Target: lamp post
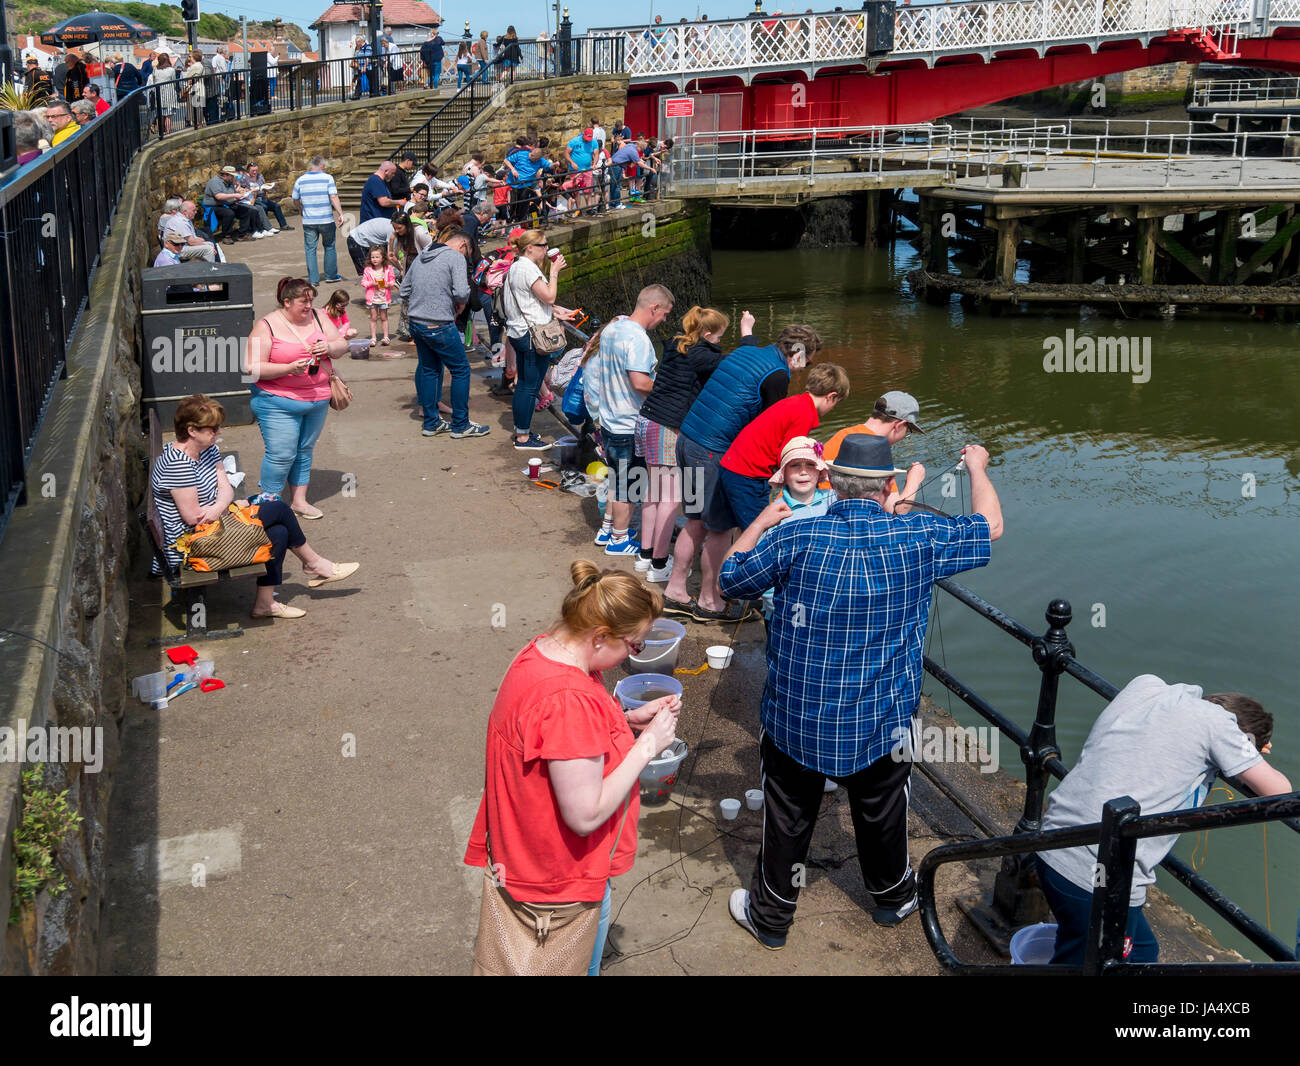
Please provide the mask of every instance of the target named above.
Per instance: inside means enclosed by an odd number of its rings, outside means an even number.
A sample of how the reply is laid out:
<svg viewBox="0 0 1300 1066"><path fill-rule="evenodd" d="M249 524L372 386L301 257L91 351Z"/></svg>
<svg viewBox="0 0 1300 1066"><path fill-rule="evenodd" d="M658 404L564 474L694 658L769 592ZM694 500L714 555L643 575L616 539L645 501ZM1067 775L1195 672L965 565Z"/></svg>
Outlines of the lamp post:
<svg viewBox="0 0 1300 1066"><path fill-rule="evenodd" d="M370 53L368 86L370 96L380 95L379 77L380 71L378 61L379 51L378 40L382 17L382 0L371 0L369 7L369 35Z"/></svg>

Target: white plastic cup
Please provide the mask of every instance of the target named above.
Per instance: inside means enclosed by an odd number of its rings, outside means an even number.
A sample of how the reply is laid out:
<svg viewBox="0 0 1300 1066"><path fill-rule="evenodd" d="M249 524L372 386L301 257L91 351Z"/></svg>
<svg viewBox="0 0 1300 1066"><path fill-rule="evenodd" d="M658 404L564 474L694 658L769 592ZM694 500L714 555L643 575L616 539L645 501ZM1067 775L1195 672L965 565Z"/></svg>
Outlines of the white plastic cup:
<svg viewBox="0 0 1300 1066"><path fill-rule="evenodd" d="M745 792L745 799L748 809L755 811L762 809L764 802L764 792L760 789L750 789Z"/></svg>
<svg viewBox="0 0 1300 1066"><path fill-rule="evenodd" d="M741 804L739 800L732 798L727 798L720 801L720 806L723 819L728 821L737 819Z"/></svg>
<svg viewBox="0 0 1300 1066"><path fill-rule="evenodd" d="M721 645L711 646L706 649L706 655L709 667L720 670L729 667L734 653L732 647Z"/></svg>
<svg viewBox="0 0 1300 1066"><path fill-rule="evenodd" d="M548 249L547 256L552 260L557 259L562 253L560 249L555 247Z"/></svg>
<svg viewBox="0 0 1300 1066"><path fill-rule="evenodd" d="M539 480L540 476L540 468L543 461L539 458L531 458L528 462L528 476L530 480Z"/></svg>

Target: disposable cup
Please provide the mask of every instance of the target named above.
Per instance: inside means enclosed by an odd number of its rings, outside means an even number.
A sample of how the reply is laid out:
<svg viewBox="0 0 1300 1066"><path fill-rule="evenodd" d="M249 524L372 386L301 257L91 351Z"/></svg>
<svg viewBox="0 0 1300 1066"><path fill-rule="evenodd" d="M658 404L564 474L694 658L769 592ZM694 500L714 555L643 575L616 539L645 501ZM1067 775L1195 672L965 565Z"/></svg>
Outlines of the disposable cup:
<svg viewBox="0 0 1300 1066"><path fill-rule="evenodd" d="M739 800L732 798L727 798L720 801L721 812L724 820L734 820L737 818L741 804Z"/></svg>
<svg viewBox="0 0 1300 1066"><path fill-rule="evenodd" d="M532 480L538 480L540 477L540 468L543 461L539 458L531 458L528 462L528 477Z"/></svg>
<svg viewBox="0 0 1300 1066"><path fill-rule="evenodd" d="M706 652L708 664L712 669L726 669L731 663L733 655L733 650L730 646L719 645L707 647Z"/></svg>

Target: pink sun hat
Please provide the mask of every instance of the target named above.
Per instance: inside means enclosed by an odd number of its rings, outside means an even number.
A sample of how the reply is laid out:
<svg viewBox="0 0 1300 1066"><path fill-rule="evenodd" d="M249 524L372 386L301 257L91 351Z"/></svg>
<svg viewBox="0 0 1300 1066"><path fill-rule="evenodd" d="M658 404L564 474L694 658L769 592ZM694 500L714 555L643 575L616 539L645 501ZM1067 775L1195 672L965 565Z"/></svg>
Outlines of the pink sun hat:
<svg viewBox="0 0 1300 1066"><path fill-rule="evenodd" d="M780 458L780 465L775 473L768 479L772 485L785 485L784 468L789 462L799 459L814 461L819 473L825 473L828 467L821 454L822 448L820 443L807 436L799 436L791 439L783 447Z"/></svg>

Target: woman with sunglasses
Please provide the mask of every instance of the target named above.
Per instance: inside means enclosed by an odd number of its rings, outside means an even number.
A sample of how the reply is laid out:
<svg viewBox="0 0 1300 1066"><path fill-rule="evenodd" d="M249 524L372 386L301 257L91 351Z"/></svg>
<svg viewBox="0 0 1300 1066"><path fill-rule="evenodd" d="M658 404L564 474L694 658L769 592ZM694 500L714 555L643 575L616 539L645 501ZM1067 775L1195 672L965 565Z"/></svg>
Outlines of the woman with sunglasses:
<svg viewBox="0 0 1300 1066"><path fill-rule="evenodd" d="M547 325L554 318L569 320L574 312L555 304L560 274L567 264L563 256L557 253L550 261L549 279L543 275L540 265L548 256L549 243L542 230L533 229L521 232L511 242L519 253L506 275L502 297L507 321L507 335L516 355L517 379L512 402L514 429L514 446L517 450L542 451L553 446L531 430L536 405L550 361L550 353L538 353L531 344L530 327Z"/></svg>
<svg viewBox="0 0 1300 1066"><path fill-rule="evenodd" d="M600 674L638 651L662 607L662 596L626 572L599 569L594 563L580 559L569 566L572 582L555 629L532 640L517 656L504 677L488 722L485 789L465 857L466 864L486 868L474 966L474 974L598 974L609 918L610 878L630 870L635 857L640 773L651 760L673 742L681 697L668 695L625 713L605 690Z"/></svg>

